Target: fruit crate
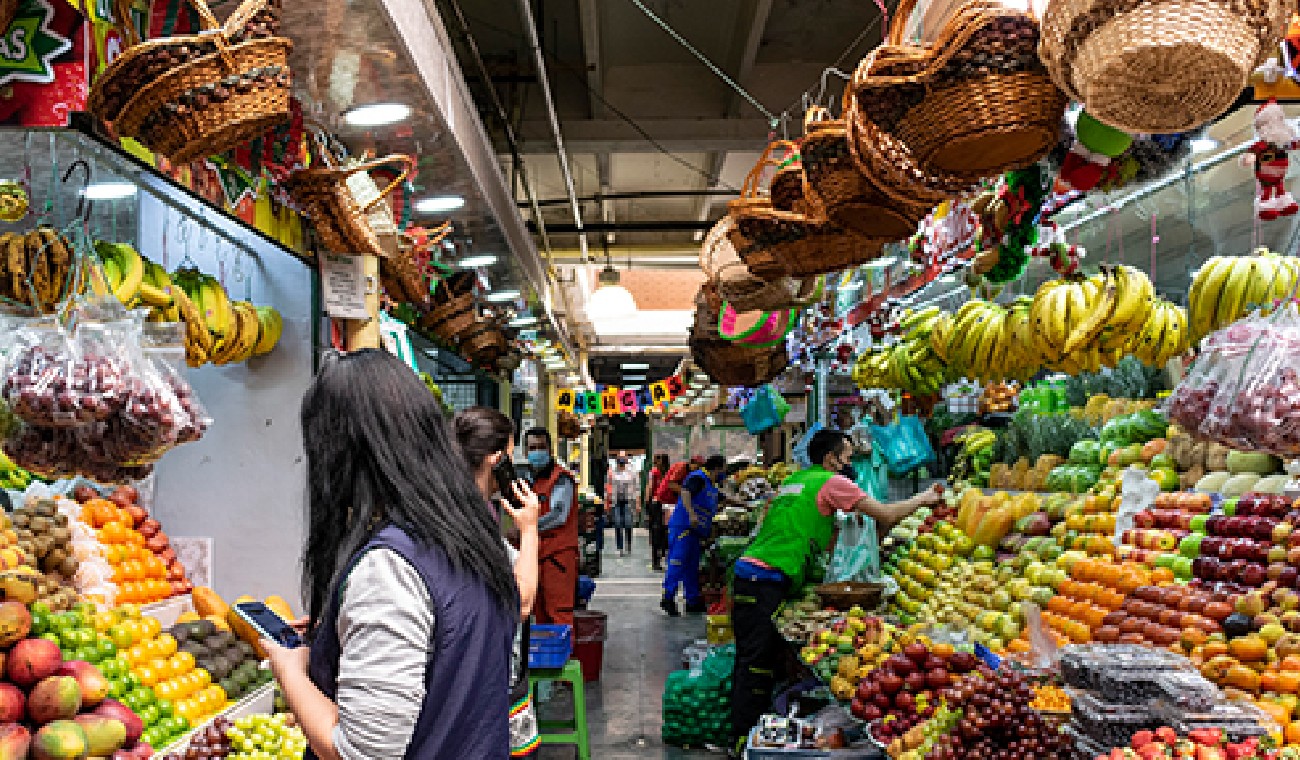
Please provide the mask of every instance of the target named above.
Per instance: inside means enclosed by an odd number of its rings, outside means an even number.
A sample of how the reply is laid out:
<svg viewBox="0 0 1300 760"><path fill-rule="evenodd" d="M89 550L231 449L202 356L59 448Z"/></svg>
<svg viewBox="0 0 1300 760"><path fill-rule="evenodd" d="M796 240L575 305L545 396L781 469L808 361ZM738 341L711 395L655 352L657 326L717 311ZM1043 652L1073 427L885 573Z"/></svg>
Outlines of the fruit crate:
<svg viewBox="0 0 1300 760"><path fill-rule="evenodd" d="M251 715L274 713L274 697L276 685L275 681L271 681L256 689L242 700L233 704L226 709L212 716L170 745L156 752L157 756L173 753L184 753L188 748L192 737L204 729L218 717L225 717L232 721Z"/></svg>
<svg viewBox="0 0 1300 760"><path fill-rule="evenodd" d="M182 614L195 611L191 596L188 594L178 595L162 601L141 606L141 613L158 620L162 625L164 629L170 628L175 625Z"/></svg>

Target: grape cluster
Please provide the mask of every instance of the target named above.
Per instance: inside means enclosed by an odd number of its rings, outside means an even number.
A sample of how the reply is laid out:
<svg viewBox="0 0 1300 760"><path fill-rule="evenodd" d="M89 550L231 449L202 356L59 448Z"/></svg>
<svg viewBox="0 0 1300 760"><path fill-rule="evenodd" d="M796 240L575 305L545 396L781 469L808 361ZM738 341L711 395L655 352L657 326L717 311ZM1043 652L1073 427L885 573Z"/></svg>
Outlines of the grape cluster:
<svg viewBox="0 0 1300 760"><path fill-rule="evenodd" d="M218 717L209 724L195 733L183 753L170 753L162 760L218 760L228 757L231 747L231 741L226 734L233 725L226 717Z"/></svg>
<svg viewBox="0 0 1300 760"><path fill-rule="evenodd" d="M985 669L979 674L968 676L951 689L946 696L947 704L964 706L964 713L952 732L936 740L926 757L931 760L1005 760L1067 756L1072 750L1071 740L1029 706L1034 696L1032 689L1020 676L1005 670L994 672Z"/></svg>
<svg viewBox="0 0 1300 760"><path fill-rule="evenodd" d="M300 728L288 725L285 714L270 715L256 714L238 719L232 728L228 729L226 735L233 751L227 756L233 760L279 760L303 757L306 747L306 740Z"/></svg>

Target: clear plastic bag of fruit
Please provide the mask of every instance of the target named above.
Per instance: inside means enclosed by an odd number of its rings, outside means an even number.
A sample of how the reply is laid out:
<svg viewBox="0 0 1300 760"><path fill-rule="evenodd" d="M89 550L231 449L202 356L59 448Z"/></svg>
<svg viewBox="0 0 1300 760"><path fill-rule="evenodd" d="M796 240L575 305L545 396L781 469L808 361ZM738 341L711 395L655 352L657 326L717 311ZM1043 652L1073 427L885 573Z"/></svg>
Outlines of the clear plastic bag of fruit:
<svg viewBox="0 0 1300 760"><path fill-rule="evenodd" d="M213 421L186 377L185 323L144 323L141 344L145 358L150 360L152 368L168 386L179 404L181 414L177 417L180 424L176 445L199 440L211 425Z"/></svg>
<svg viewBox="0 0 1300 760"><path fill-rule="evenodd" d="M120 370L113 362L86 355L81 346L56 318L34 318L26 322L15 334L12 353L5 369L3 396L15 415L27 424L53 428L73 428L104 420L120 407Z"/></svg>
<svg viewBox="0 0 1300 760"><path fill-rule="evenodd" d="M1210 408L1199 428L1201 435L1232 448L1263 451L1287 456L1300 452L1300 316L1292 305L1264 318L1254 314L1226 328L1232 361L1224 363L1228 370L1210 404Z"/></svg>

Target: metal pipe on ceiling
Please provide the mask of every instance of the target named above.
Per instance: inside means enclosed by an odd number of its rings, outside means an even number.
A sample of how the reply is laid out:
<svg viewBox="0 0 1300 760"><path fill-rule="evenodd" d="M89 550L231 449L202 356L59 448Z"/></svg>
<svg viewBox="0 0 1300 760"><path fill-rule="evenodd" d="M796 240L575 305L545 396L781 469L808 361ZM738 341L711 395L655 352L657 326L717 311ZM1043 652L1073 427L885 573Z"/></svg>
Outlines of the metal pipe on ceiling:
<svg viewBox="0 0 1300 760"><path fill-rule="evenodd" d="M570 164L561 129L550 84L548 71L537 33L537 28L529 0L518 0L519 12L538 74L549 125L556 144L556 154L563 178L575 227L579 237L579 247L584 261L589 261L589 249ZM584 385L591 385L591 377L584 352L578 360L578 373ZM587 294L584 287L578 289L584 310Z"/></svg>

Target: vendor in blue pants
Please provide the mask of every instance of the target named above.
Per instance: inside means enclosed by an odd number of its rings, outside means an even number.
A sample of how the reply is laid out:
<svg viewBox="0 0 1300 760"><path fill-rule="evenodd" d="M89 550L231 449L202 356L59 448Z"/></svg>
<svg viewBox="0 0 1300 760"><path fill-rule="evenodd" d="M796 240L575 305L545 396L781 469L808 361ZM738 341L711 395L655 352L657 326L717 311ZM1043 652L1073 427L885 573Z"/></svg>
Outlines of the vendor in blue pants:
<svg viewBox="0 0 1300 760"><path fill-rule="evenodd" d="M722 455L713 455L705 463L703 469L692 472L683 482L677 506L673 512L668 525L669 541L668 565L663 584L664 592L660 607L671 616L679 615L676 600L677 589L680 584L688 613L704 613L706 609L699 587L699 574L703 543L710 535L712 521L719 505L719 492L717 486L725 473L726 461Z"/></svg>

